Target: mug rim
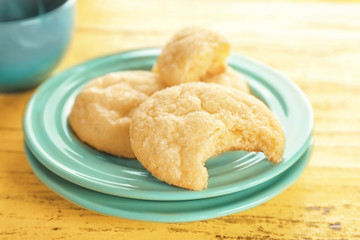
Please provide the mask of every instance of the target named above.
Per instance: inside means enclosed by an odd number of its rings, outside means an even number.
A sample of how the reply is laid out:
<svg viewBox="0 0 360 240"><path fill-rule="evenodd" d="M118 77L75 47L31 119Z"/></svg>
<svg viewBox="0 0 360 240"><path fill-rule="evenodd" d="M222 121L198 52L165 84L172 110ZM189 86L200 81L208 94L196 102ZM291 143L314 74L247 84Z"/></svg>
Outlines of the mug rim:
<svg viewBox="0 0 360 240"><path fill-rule="evenodd" d="M14 25L23 24L30 24L31 22L35 22L51 14L56 14L56 12L59 12L64 10L75 5L76 0L65 0L61 5L47 12L43 13L39 15L33 16L28 18L20 19L9 21L3 21L5 22L0 21L0 28L4 26Z"/></svg>

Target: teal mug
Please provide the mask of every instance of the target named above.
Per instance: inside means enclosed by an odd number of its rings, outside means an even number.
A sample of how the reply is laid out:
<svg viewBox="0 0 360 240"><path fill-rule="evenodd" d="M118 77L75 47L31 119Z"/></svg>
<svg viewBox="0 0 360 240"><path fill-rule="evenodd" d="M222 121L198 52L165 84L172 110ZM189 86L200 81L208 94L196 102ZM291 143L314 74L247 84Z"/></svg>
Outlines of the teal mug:
<svg viewBox="0 0 360 240"><path fill-rule="evenodd" d="M65 52L68 46L72 36L74 28L75 8L76 0L0 0L0 92L14 92L26 90L34 87L41 83L51 72L55 67Z"/></svg>

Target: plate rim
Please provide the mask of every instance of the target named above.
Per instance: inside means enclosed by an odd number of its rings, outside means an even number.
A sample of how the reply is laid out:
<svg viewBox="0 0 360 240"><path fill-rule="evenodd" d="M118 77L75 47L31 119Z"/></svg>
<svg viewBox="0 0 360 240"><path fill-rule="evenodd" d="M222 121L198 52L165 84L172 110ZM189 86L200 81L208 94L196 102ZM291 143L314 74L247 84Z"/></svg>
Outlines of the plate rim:
<svg viewBox="0 0 360 240"><path fill-rule="evenodd" d="M200 221L222 217L244 211L255 207L274 198L283 192L296 182L306 169L311 157L313 149L313 139L304 153L295 164L285 171L276 176L276 184L271 184L269 188L261 189L260 185L254 187L259 189L248 196L236 198L236 202L226 205L217 205L217 209L202 209L197 215L192 213L153 213L149 214L139 211L136 213L129 211L125 206L120 210L104 203L104 197L108 197L115 198L117 202L122 200L135 202L138 204L148 204L152 202L157 202L161 204L169 203L174 205L179 204L198 204L203 201L212 201L221 199L234 198L238 192L218 197L183 201L154 201L148 200L132 199L109 195L91 190L80 186L68 181L57 175L43 165L36 158L28 147L24 143L25 154L30 165L37 178L45 185L58 195L74 204L95 212L107 215L133 220L166 223L176 223ZM69 185L86 192L91 195L96 195L95 199L103 199L94 202L88 195L86 197L78 195L78 191L73 192L67 187L59 187L59 185ZM58 180L52 180L44 175L49 174L54 178L60 179ZM35 166L34 161L44 169L42 170ZM58 184L59 180L63 183Z"/></svg>

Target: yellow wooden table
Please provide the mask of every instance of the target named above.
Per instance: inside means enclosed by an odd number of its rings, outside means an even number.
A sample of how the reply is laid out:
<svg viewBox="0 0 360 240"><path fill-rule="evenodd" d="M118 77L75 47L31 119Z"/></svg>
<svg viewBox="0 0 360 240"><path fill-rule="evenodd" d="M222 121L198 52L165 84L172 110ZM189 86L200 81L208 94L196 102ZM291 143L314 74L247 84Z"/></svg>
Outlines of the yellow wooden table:
<svg viewBox="0 0 360 240"><path fill-rule="evenodd" d="M79 0L78 4L76 30L71 46L54 74L74 65L95 57L136 48L163 45L175 31L185 26L194 25L209 27L225 35L232 44L234 52L246 55L263 62L283 72L301 87L311 101L315 114L315 147L309 165L297 182L284 192L268 202L252 209L221 218L190 223L166 224L134 221L102 215L77 206L61 198L38 180L31 170L24 154L23 144L22 119L24 109L33 92L0 95L0 239L360 239L360 3L266 2L245 3L235 0L218 1L202 0L167 1L163 0L144 1L134 0Z"/></svg>

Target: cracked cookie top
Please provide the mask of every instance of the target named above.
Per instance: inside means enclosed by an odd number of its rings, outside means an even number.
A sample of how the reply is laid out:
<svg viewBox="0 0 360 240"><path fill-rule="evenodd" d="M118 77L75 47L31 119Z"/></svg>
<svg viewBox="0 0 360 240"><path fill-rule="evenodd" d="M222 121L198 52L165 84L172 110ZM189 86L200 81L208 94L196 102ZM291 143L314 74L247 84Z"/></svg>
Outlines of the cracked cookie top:
<svg viewBox="0 0 360 240"><path fill-rule="evenodd" d="M165 46L157 60L157 70L165 84L169 86L173 86L182 83L200 81L204 79L221 73L226 70L226 59L230 53L230 45L224 37L210 30L198 27L188 27L177 32Z"/></svg>
<svg viewBox="0 0 360 240"><path fill-rule="evenodd" d="M166 87L160 79L157 74L144 71L125 71L111 73L100 77L93 80L86 85L78 95L75 102L69 117L69 123L73 130L80 139L98 150L112 154L129 158L135 157L131 148L129 136L129 126L134 110L146 99L155 92Z"/></svg>
<svg viewBox="0 0 360 240"><path fill-rule="evenodd" d="M131 146L137 158L143 166L157 178L170 184L180 187L193 190L201 190L207 187L208 177L207 170L204 166L206 159L225 151L232 150L259 151L264 153L271 162L280 162L285 146L285 137L281 126L277 119L265 104L253 96L234 89L210 83L197 82L178 85L159 91L142 103L133 115L130 127L130 136Z"/></svg>

